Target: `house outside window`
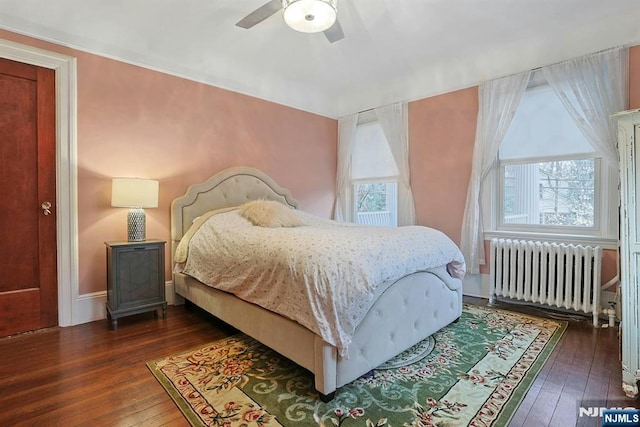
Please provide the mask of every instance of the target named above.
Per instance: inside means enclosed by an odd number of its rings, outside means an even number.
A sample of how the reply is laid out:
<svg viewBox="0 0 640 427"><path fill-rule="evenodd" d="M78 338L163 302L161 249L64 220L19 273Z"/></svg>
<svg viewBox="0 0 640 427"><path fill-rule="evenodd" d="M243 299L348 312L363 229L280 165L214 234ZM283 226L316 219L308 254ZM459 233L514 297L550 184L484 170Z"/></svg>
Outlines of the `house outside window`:
<svg viewBox="0 0 640 427"><path fill-rule="evenodd" d="M502 172L503 183L502 188L502 224L524 224L544 226L577 227L593 228L595 224L595 196L596 192L595 179L599 159L587 158L576 160L558 160L528 163L504 164Z"/></svg>
<svg viewBox="0 0 640 427"><path fill-rule="evenodd" d="M566 110L549 85L542 78L532 78L532 82L524 93L512 122L500 148L498 156L495 227L497 231L575 235L597 237L609 237L611 226L606 223L615 213L616 197L607 198L607 193L616 194L615 171L611 171L579 130Z"/></svg>
<svg viewBox="0 0 640 427"><path fill-rule="evenodd" d="M380 123L375 118L367 120L367 115L363 115L357 127L356 136L352 157L352 187L353 215L352 222L376 226L397 226L397 189L399 172Z"/></svg>

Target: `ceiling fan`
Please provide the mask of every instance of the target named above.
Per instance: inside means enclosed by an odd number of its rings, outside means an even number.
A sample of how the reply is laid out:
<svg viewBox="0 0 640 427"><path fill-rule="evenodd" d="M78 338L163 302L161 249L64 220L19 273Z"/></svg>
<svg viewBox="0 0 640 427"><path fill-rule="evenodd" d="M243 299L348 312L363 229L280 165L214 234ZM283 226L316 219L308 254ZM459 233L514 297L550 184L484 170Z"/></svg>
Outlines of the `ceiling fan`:
<svg viewBox="0 0 640 427"><path fill-rule="evenodd" d="M240 20L235 25L242 28L249 29L270 17L278 11L283 9L283 17L288 26L298 31L310 33L323 32L330 43L333 43L345 37L337 17L337 0L272 0L258 8Z"/></svg>

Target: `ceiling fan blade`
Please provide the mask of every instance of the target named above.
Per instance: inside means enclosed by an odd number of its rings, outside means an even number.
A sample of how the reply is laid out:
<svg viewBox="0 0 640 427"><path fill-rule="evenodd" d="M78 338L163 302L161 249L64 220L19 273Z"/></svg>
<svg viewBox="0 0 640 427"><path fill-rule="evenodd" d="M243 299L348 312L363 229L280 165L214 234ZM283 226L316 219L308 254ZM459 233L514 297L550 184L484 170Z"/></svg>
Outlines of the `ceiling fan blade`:
<svg viewBox="0 0 640 427"><path fill-rule="evenodd" d="M236 23L235 25L242 28L248 29L267 19L276 12L282 8L282 0L272 0L267 3L252 12Z"/></svg>
<svg viewBox="0 0 640 427"><path fill-rule="evenodd" d="M335 23L328 29L324 31L324 34L330 43L333 43L340 40L344 38L344 34L340 24L338 20L336 19Z"/></svg>

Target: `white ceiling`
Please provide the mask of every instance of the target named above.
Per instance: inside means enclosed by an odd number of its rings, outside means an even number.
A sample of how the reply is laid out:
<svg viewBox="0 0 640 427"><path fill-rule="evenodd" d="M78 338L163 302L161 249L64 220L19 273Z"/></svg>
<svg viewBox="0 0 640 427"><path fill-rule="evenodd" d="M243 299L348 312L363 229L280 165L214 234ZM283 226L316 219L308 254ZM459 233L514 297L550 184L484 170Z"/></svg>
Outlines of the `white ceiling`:
<svg viewBox="0 0 640 427"><path fill-rule="evenodd" d="M299 33L286 27L280 12L249 30L236 27L235 23L268 0L0 0L0 28L147 67L333 118L402 100L410 101L476 85L481 81L549 64L615 46L640 44L640 0L338 0L338 16L346 38L331 45L322 34Z"/></svg>

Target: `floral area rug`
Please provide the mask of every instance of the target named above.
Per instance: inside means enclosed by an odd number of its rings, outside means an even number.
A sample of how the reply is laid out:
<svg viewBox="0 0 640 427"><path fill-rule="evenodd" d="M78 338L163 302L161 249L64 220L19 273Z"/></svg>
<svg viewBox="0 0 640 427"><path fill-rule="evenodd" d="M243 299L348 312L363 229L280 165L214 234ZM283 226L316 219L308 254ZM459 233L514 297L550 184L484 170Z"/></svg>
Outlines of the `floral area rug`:
<svg viewBox="0 0 640 427"><path fill-rule="evenodd" d="M312 374L245 335L239 334L184 353L146 364L193 426L367 426L501 426L506 425L566 328L567 323L478 306L465 305L460 321L445 328L363 377L339 389L331 402L321 403L315 390Z"/></svg>

